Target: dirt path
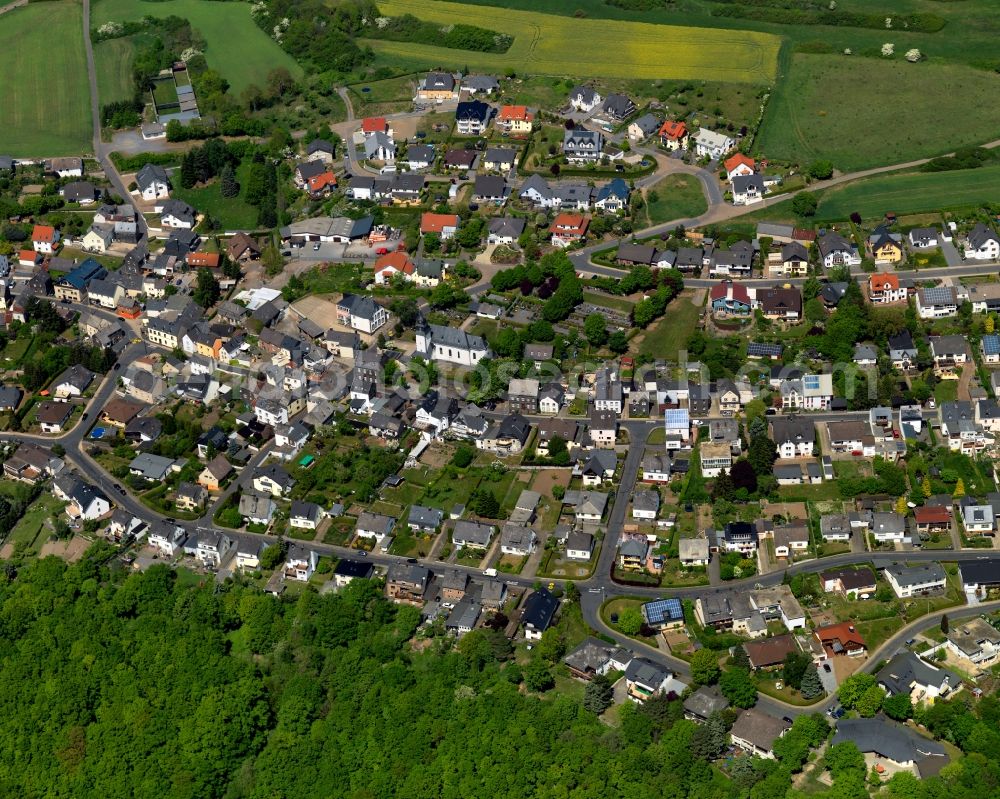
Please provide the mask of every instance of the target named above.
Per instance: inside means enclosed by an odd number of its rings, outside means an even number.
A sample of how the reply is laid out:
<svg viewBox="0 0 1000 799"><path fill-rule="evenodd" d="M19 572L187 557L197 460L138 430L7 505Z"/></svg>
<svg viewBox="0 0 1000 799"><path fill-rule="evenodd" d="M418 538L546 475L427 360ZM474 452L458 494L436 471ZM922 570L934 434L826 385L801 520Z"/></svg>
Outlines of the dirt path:
<svg viewBox="0 0 1000 799"><path fill-rule="evenodd" d="M0 15L4 14L15 9L19 7L27 6L29 0L15 0L17 1L8 4L4 6L0 7Z"/></svg>
<svg viewBox="0 0 1000 799"><path fill-rule="evenodd" d="M352 102L350 98L349 93L346 87L338 87L337 91L339 95L344 101L347 115L346 122L351 122L355 120L355 115Z"/></svg>

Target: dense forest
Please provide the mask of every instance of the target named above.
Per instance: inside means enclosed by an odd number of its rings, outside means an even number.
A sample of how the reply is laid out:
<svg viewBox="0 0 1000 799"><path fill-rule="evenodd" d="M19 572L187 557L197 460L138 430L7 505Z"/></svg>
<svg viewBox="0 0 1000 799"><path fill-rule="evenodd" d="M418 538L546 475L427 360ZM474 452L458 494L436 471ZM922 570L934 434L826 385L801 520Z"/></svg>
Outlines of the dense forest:
<svg viewBox="0 0 1000 799"><path fill-rule="evenodd" d="M191 574L156 565L144 574L126 574L99 544L71 566L52 558L0 570L0 648L4 678L0 692L0 795L23 797L217 797L221 799L451 797L674 797L771 799L787 792L791 777L829 730L821 716L802 717L783 742L778 763L738 759L729 765L731 779L696 754L718 751L711 725L700 728L681 719L677 700L620 708L618 727L609 727L574 697L554 690L533 694L520 681L533 684L542 646L520 665L500 634L477 630L455 645L446 638L413 638L420 616L414 608L393 606L382 598L379 584L357 581L336 596L309 592L281 601L245 585L197 583ZM894 780L886 794L893 797L981 797L997 795L997 763L983 756L986 714L966 730L961 719L970 711L957 705L932 719L939 732L973 752L931 781ZM825 797L865 796L863 762L841 746L827 760L835 782Z"/></svg>

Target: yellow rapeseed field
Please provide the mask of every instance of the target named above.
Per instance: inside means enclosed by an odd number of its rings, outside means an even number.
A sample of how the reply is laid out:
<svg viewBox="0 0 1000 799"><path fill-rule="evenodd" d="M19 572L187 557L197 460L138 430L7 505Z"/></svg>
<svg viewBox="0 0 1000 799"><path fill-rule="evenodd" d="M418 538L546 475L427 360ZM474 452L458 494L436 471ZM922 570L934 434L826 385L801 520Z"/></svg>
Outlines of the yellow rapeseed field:
<svg viewBox="0 0 1000 799"><path fill-rule="evenodd" d="M460 22L513 35L513 46L504 54L470 52L413 43L373 40L365 40L380 55L413 66L437 66L498 71L513 69L545 75L651 79L700 79L710 81L770 83L776 75L780 38L770 34L748 31L722 30L597 19L586 19L433 0L381 0L378 5L383 14L391 17L408 13L423 20L446 25Z"/></svg>

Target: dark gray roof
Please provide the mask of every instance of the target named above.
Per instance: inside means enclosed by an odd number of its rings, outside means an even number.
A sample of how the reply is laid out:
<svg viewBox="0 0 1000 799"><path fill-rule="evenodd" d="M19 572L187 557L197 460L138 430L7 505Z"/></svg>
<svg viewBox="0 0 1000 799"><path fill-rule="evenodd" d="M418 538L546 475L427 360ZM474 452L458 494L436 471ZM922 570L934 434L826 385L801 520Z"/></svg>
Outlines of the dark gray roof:
<svg viewBox="0 0 1000 799"><path fill-rule="evenodd" d="M913 652L905 651L894 656L877 674L877 680L891 696L902 693L908 695L915 684L940 687L944 682L953 688L961 684L961 678L953 672L938 668L926 662Z"/></svg>
<svg viewBox="0 0 1000 799"><path fill-rule="evenodd" d="M521 622L523 626L529 626L540 631L546 630L550 625L559 605L559 600L544 587L531 594L525 602L522 609Z"/></svg>
<svg viewBox="0 0 1000 799"><path fill-rule="evenodd" d="M914 762L921 777L932 776L951 760L944 747L936 741L922 737L910 728L890 721L882 716L871 718L841 719L831 743L853 742L863 754L876 753L898 763Z"/></svg>
<svg viewBox="0 0 1000 799"><path fill-rule="evenodd" d="M723 710L729 706L729 702L721 694L718 688L714 686L701 686L684 701L684 710L701 718L706 718L714 712Z"/></svg>

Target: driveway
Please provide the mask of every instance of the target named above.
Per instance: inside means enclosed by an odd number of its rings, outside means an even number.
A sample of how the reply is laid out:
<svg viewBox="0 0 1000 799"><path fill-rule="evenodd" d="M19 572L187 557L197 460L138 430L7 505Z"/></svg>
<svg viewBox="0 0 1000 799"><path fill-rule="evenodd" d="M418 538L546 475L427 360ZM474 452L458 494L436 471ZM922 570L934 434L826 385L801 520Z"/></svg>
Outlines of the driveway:
<svg viewBox="0 0 1000 799"><path fill-rule="evenodd" d="M828 695L833 695L836 691L838 687L838 682L835 670L831 661L825 660L819 665L817 670L822 684ZM825 667L830 667L828 671Z"/></svg>
<svg viewBox="0 0 1000 799"><path fill-rule="evenodd" d="M721 579L719 555L717 553L711 556L707 570L710 586L716 586L721 585L722 581Z"/></svg>
<svg viewBox="0 0 1000 799"><path fill-rule="evenodd" d="M967 401L971 398L969 393L971 381L976 371L975 361L971 360L963 364L957 392L957 399L960 401Z"/></svg>
<svg viewBox="0 0 1000 799"><path fill-rule="evenodd" d="M940 240L940 248L947 262L948 266L959 266L964 262L953 242L949 241Z"/></svg>

